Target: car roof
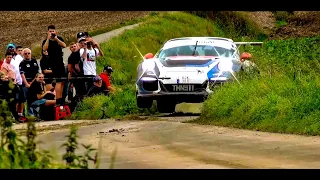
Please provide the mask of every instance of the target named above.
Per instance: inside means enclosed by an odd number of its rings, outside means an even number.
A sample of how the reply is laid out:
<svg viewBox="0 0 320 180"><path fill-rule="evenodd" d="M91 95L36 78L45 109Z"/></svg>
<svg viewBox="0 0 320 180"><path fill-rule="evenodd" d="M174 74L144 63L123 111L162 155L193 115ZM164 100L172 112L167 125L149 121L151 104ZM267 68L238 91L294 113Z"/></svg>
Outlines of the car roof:
<svg viewBox="0 0 320 180"><path fill-rule="evenodd" d="M182 37L180 38L176 38L168 40L165 44L164 44L162 49L166 49L179 46L186 45L195 45L196 43L196 41L198 41L198 45L218 46L222 47L231 48L231 47L235 48L236 46L233 41L232 39L220 37Z"/></svg>

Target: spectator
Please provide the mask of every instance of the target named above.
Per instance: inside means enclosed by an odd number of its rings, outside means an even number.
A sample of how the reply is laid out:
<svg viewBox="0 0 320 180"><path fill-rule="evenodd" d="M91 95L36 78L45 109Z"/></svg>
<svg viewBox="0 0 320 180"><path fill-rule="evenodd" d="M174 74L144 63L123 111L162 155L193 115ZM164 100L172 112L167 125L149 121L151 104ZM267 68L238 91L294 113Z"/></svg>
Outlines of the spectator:
<svg viewBox="0 0 320 180"><path fill-rule="evenodd" d="M5 55L5 58L3 63L0 69L0 70L5 77L6 79L11 80L15 84L17 83L16 78L14 67L10 64L13 57L13 52L7 51Z"/></svg>
<svg viewBox="0 0 320 180"><path fill-rule="evenodd" d="M70 80L75 88L77 96L80 97L81 97L86 94L85 84L83 79L76 79L83 76L83 72L80 68L80 64L82 63L80 56L78 44L74 42L70 44L70 48L71 52L70 56L68 58L68 79L72 78L70 77L76 78L74 79Z"/></svg>
<svg viewBox="0 0 320 180"><path fill-rule="evenodd" d="M32 112L32 116L34 116L39 117L40 113L40 110L41 106L54 106L56 103L55 96L53 92L52 91L48 91L45 89L44 74L42 73L37 73L35 77L35 80L32 82L28 92L27 101L30 108Z"/></svg>
<svg viewBox="0 0 320 180"><path fill-rule="evenodd" d="M36 75L40 70L40 69L37 62L34 58L32 58L31 50L29 48L25 48L24 50L23 48L23 56L24 58L22 62L20 63L19 68L22 80L22 89L25 97L27 97L28 88L29 88L34 79ZM32 113L30 110L30 108L26 108L28 109L28 115L32 115ZM27 103L29 104L28 101Z"/></svg>
<svg viewBox="0 0 320 180"><path fill-rule="evenodd" d="M17 59L16 58L22 59L19 61L21 62L23 58L23 47L21 46L16 46L15 50L16 56L13 58Z"/></svg>
<svg viewBox="0 0 320 180"><path fill-rule="evenodd" d="M242 70L247 73L254 74L260 74L260 71L257 65L251 61L250 60L252 59L252 55L249 53L246 52L242 53L240 60L241 64L241 70Z"/></svg>
<svg viewBox="0 0 320 180"><path fill-rule="evenodd" d="M8 102L10 107L9 108L13 115L16 120L22 122L26 120L27 119L23 116L22 112L23 108L19 113L18 108L18 102L22 101L22 103L25 102L25 99L22 92L21 94L21 90L17 83L16 77L16 73L20 73L18 72L16 72L15 69L11 63L14 53L11 51L7 51L5 55L5 59L3 64L1 67L0 71L2 74L2 75L6 77L5 80L9 81L11 80L12 81L14 86L11 93L8 96L13 98L14 99L9 102ZM24 99L19 99L22 98Z"/></svg>
<svg viewBox="0 0 320 180"><path fill-rule="evenodd" d="M51 67L50 66L49 60L48 53L47 51L43 51L41 60L40 61L40 65L42 73L44 74L46 86L46 89L51 89L53 88L52 83L54 79Z"/></svg>
<svg viewBox="0 0 320 180"><path fill-rule="evenodd" d="M80 32L78 33L77 34L77 41L79 42L80 39L83 38L85 39L86 37L90 37L89 36L88 32Z"/></svg>
<svg viewBox="0 0 320 180"><path fill-rule="evenodd" d="M8 106L9 110L12 114L14 118L17 122L22 122L25 120L20 119L18 114L16 110L16 101L14 99L15 94L13 93L9 93L9 90L15 90L9 85L11 81L5 80L2 78L0 78L0 98L7 101ZM2 76L1 73L0 71L0 76Z"/></svg>
<svg viewBox="0 0 320 180"><path fill-rule="evenodd" d="M15 57L17 55L16 50L16 48L14 44L13 43L9 43L6 47L6 51L10 51L14 53L13 57Z"/></svg>
<svg viewBox="0 0 320 180"><path fill-rule="evenodd" d="M21 62L23 58L22 51L23 51L23 47L21 46L16 46L12 43L11 43L7 45L6 51L10 51L14 52L13 60L14 59L16 59Z"/></svg>
<svg viewBox="0 0 320 180"><path fill-rule="evenodd" d="M78 52L80 57L79 65L79 69L80 69L82 75L84 75L83 66L83 60L80 55L80 49L84 48L86 43L86 39L84 38L80 38L80 39L77 44L78 44L78 48L79 48Z"/></svg>
<svg viewBox="0 0 320 180"><path fill-rule="evenodd" d="M16 46L15 49L15 54L12 59L10 64L14 67L16 77L17 85L19 86L19 90L16 95L17 105L17 109L19 116L23 118L25 114L24 111L24 103L26 102L26 98L24 93L23 91L22 78L20 73L19 66L23 59L23 54L22 56L23 50L22 46ZM14 47L13 43L11 46L10 45L10 44L7 46L12 47ZM6 49L9 50L9 49L10 48Z"/></svg>
<svg viewBox="0 0 320 180"><path fill-rule="evenodd" d="M112 93L116 91L114 87L111 86L110 79L111 75L113 71L112 67L110 66L105 66L103 70L103 72L101 72L99 76L102 78L103 82L102 88L105 90L107 90Z"/></svg>
<svg viewBox="0 0 320 180"><path fill-rule="evenodd" d="M93 96L95 95L104 93L103 89L102 88L102 78L99 76L95 76L93 79L93 83L89 89L87 93L87 96Z"/></svg>
<svg viewBox="0 0 320 180"><path fill-rule="evenodd" d="M63 97L64 82L67 76L65 68L63 61L63 53L62 49L66 47L66 45L63 38L62 37L57 35L57 33L56 29L54 25L49 25L48 28L47 38L43 41L42 45L43 51L47 51L49 56L49 63L52 70L53 76L56 80L56 87L55 85L56 97L57 101L56 102L57 104L62 105L65 103L65 99Z"/></svg>
<svg viewBox="0 0 320 180"><path fill-rule="evenodd" d="M12 43L11 43L7 45L6 48L6 52L12 52L13 54L13 59L16 55L15 49L15 45ZM3 59L1 60L0 61L0 69L4 61Z"/></svg>
<svg viewBox="0 0 320 180"><path fill-rule="evenodd" d="M81 48L80 51L80 55L82 59L83 63L83 66L84 76L91 77L95 77L97 73L96 72L96 61L97 57L102 56L103 56L103 53L100 48L99 44L94 41L93 40L91 37L87 37L86 40L87 41L83 44L85 48ZM91 80L87 81L87 90L89 86L88 85L92 84L92 80L90 81Z"/></svg>

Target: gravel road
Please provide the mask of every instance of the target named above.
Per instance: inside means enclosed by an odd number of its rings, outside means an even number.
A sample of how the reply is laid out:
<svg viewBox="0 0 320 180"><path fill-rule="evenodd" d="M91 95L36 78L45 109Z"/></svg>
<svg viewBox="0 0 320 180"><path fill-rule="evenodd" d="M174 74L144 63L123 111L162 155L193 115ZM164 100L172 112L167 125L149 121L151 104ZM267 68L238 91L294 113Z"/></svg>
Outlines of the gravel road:
<svg viewBox="0 0 320 180"><path fill-rule="evenodd" d="M116 160L113 168L146 169L168 168L166 169L185 168L230 169L273 168L279 169L284 168L320 168L320 137L311 137L269 133L202 125L181 123L187 119L191 119L196 117L177 117L171 120L166 117L162 117L155 121L143 121L131 120L127 121L105 120L101 123L87 126L83 126L79 128L78 135L80 136L79 143L92 144L94 148L99 148L99 142L100 144L101 161L100 168L109 168L111 160L110 155L117 148ZM65 129L61 130L51 130L42 132L38 139L45 143L40 146L50 150L56 154L58 159L60 159L65 150L58 147L65 141L68 130ZM81 148L78 153L81 153Z"/></svg>

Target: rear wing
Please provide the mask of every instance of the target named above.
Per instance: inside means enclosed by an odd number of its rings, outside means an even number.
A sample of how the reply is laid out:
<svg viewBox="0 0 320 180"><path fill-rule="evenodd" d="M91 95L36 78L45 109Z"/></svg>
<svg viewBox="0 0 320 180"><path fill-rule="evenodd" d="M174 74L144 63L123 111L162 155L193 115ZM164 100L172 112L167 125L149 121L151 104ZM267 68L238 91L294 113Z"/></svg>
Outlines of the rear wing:
<svg viewBox="0 0 320 180"><path fill-rule="evenodd" d="M242 45L251 45L262 46L263 42L234 42L237 46Z"/></svg>

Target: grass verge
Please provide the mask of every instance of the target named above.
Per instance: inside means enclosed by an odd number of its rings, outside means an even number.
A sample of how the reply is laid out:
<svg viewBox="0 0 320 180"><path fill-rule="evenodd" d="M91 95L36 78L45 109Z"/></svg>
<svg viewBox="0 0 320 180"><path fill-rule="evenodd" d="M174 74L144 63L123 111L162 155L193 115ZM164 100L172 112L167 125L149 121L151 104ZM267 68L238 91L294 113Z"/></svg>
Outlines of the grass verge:
<svg viewBox="0 0 320 180"><path fill-rule="evenodd" d="M262 72L260 77L240 77L241 86L235 83L226 84L216 90L214 94L205 102L202 108L202 113L199 119L192 121L203 124L209 124L273 132L312 135L320 135L320 89L320 79L317 75L320 69L320 50L319 45L320 37L306 38L284 40L275 40L266 42L261 50L253 48L251 50L255 56L254 60L259 66Z"/></svg>

